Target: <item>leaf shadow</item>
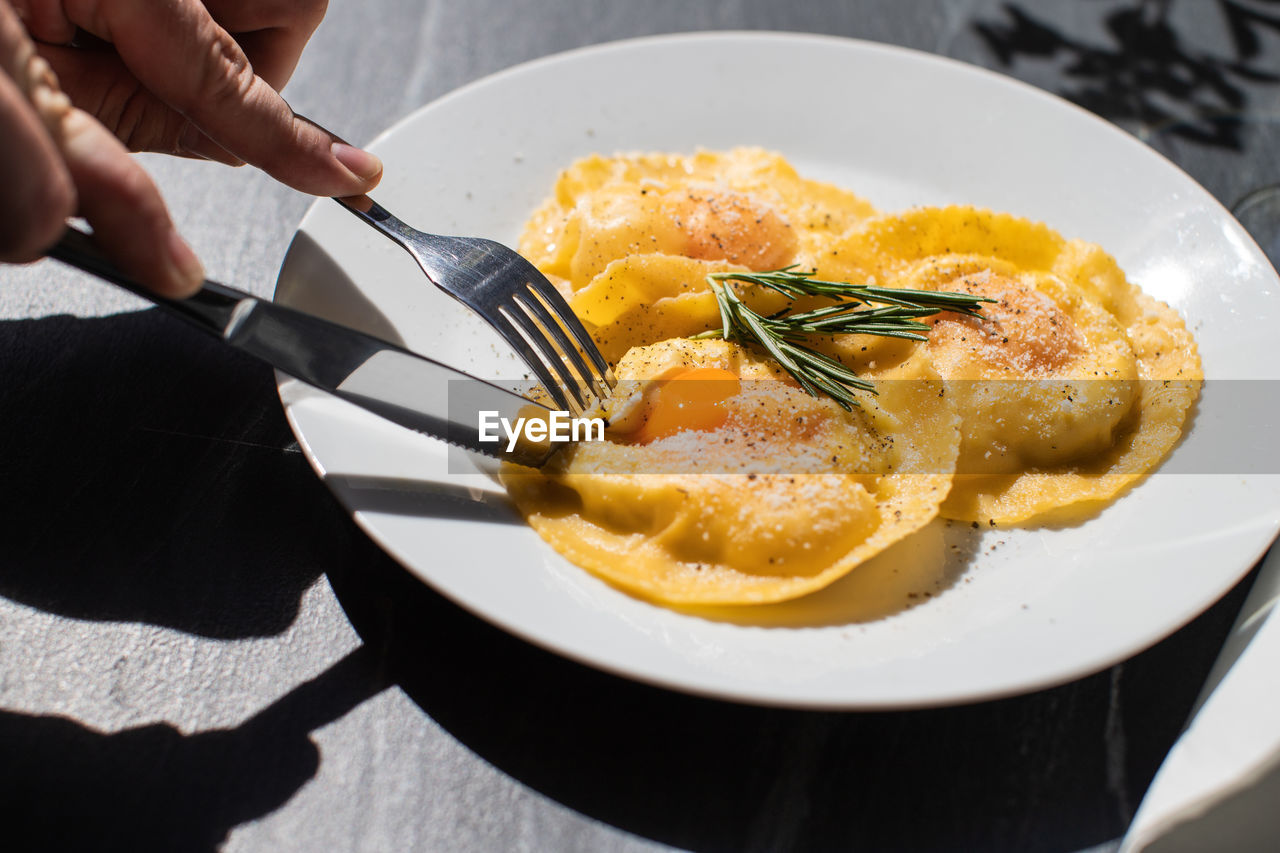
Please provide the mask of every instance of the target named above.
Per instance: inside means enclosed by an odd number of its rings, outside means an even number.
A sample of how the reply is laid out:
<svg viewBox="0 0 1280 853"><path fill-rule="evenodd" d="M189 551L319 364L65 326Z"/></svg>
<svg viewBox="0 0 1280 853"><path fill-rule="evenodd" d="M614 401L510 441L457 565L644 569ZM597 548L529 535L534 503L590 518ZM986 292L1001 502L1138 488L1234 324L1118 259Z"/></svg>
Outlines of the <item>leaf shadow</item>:
<svg viewBox="0 0 1280 853"><path fill-rule="evenodd" d="M975 21L972 28L1003 67L1013 67L1023 60L1057 62L1060 70L1056 93L1114 122L1132 122L1149 132L1160 130L1205 145L1237 151L1244 149L1240 124L1231 118L1247 111L1252 86L1280 83L1280 73L1263 50L1265 34L1280 32L1280 15L1228 0L1213 0L1212 5L1230 36L1231 51L1226 55L1198 47L1195 34L1179 29L1181 19L1172 14L1175 0L1138 0L1106 10L1101 20L1104 38L1097 40L1069 34L1014 3L1003 4L1004 18ZM1210 3L1198 0L1200 13L1207 16Z"/></svg>

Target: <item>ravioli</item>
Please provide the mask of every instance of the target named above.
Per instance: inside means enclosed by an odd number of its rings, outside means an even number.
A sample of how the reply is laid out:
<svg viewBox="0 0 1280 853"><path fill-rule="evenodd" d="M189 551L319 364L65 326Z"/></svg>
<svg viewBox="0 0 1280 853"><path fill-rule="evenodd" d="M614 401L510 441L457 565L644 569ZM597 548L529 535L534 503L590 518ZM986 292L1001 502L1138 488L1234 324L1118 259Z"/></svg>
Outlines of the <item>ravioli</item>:
<svg viewBox="0 0 1280 853"><path fill-rule="evenodd" d="M883 215L854 193L801 177L779 154L744 147L730 151L585 158L561 173L551 198L532 215L519 249L556 283L622 381L602 412L611 425L605 440L569 447L544 470L505 468L502 479L529 524L562 555L629 593L672 606L760 604L790 599L822 588L938 517L1004 524L1078 521L1114 499L1159 464L1180 438L1203 378L1195 343L1178 313L1138 290L1100 246L1065 238L1041 223L970 207L924 208ZM861 407L846 412L831 398L810 396L760 349L691 337L723 326L708 274L784 269L812 270L821 279L920 290L968 292L988 298L980 318L943 313L929 318L927 343L852 334L809 338L807 344L875 383L877 395L859 395ZM760 316L815 306L759 286L738 282L734 292Z"/></svg>
<svg viewBox="0 0 1280 853"><path fill-rule="evenodd" d="M1040 223L969 207L917 209L868 221L833 248L828 262L856 280L872 279L889 286L977 293L995 298L979 319L939 315L927 345L961 412L963 436L955 483L941 513L948 518L997 523L1071 521L1096 511L1154 468L1178 441L1203 375L1195 343L1178 314L1129 283L1115 261L1095 244L1065 239Z"/></svg>
<svg viewBox="0 0 1280 853"><path fill-rule="evenodd" d="M677 339L631 349L617 366L621 389L608 403L609 441L574 445L539 473L509 468L503 482L531 526L561 554L625 590L668 605L751 604L785 600L819 589L933 520L948 489L959 445L958 418L923 350L879 373L886 389L850 413L828 398L809 396L770 361L728 341ZM717 393L720 415L709 423L702 417L646 437L643 430L661 416L662 394L690 370L714 373L709 385L734 381L732 393Z"/></svg>
<svg viewBox="0 0 1280 853"><path fill-rule="evenodd" d="M801 177L781 155L754 148L737 148L727 152L702 151L692 155L642 154L613 157L592 156L576 162L559 176L551 198L532 215L519 242L519 251L568 294L582 289L617 259L652 254L673 255L697 260L724 261L746 269L771 270L795 263L811 266L831 240L877 212L869 202L842 188Z"/></svg>
<svg viewBox="0 0 1280 853"><path fill-rule="evenodd" d="M710 261L665 254L639 254L625 257L611 262L583 288L569 297L569 305L591 330L595 342L606 359L614 363L633 347L670 339L687 337L720 326L721 320L715 296L707 284L706 276L711 273L741 270L741 266L724 261ZM754 310L768 314L785 308L789 301L780 294L759 288L743 288L743 298Z"/></svg>

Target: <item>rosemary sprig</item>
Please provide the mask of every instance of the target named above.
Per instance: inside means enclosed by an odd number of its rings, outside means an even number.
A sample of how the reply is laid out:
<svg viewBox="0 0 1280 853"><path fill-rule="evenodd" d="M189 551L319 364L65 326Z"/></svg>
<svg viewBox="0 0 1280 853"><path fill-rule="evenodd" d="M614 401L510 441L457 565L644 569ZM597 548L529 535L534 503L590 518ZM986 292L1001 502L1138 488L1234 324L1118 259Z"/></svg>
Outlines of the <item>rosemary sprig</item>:
<svg viewBox="0 0 1280 853"><path fill-rule="evenodd" d="M796 264L778 270L763 272L726 272L709 274L708 278L719 281L735 280L768 288L792 299L802 296L819 296L852 300L865 304L877 303L917 309L932 308L929 312L916 316L924 316L941 311L949 311L978 317L978 303L995 301L988 298L965 293L942 291L923 291L818 279L813 278L815 271L801 271Z"/></svg>
<svg viewBox="0 0 1280 853"><path fill-rule="evenodd" d="M694 339L720 338L759 345L790 374L810 394L826 393L847 411L858 404L854 391L876 393L873 383L861 378L838 361L804 345L809 336L857 333L924 341L931 326L918 320L945 310L968 316L980 316L980 303L995 300L966 293L922 291L820 280L793 265L776 271L711 273L706 278L717 299L723 328L694 335ZM730 284L732 280L761 286L793 299L804 295L842 299L839 303L799 313L788 313L789 308L768 317L755 312L742 301Z"/></svg>

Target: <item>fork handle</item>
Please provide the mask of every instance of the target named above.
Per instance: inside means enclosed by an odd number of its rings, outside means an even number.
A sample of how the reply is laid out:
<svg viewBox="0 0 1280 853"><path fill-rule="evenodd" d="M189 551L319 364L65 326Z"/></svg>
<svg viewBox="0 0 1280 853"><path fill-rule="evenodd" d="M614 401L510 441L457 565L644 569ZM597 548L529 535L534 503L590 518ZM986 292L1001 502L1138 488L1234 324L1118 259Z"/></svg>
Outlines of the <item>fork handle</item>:
<svg viewBox="0 0 1280 853"><path fill-rule="evenodd" d="M410 236L416 232L405 223L393 215L367 195L333 197L334 200L367 224L390 238L411 254L415 254L412 246L409 242Z"/></svg>

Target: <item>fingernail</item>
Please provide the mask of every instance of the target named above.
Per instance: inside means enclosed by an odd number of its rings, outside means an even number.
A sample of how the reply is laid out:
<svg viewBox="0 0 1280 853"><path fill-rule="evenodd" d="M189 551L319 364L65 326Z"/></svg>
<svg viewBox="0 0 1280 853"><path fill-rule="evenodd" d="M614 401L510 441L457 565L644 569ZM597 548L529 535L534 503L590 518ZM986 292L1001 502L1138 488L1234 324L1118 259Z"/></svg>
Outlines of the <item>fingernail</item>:
<svg viewBox="0 0 1280 853"><path fill-rule="evenodd" d="M196 291L201 285L204 279L203 267L193 251L175 230L171 230L168 239L168 253L171 271L171 284L176 296L186 296Z"/></svg>
<svg viewBox="0 0 1280 853"><path fill-rule="evenodd" d="M331 147L332 154L344 167L362 181L367 182L376 180L382 173L383 165L380 159L366 151L341 142L334 142Z"/></svg>

